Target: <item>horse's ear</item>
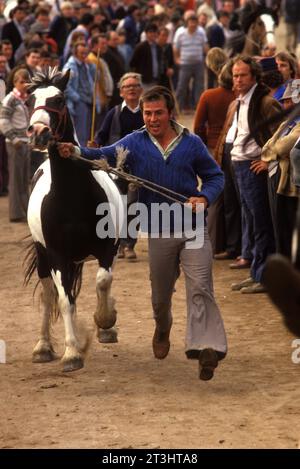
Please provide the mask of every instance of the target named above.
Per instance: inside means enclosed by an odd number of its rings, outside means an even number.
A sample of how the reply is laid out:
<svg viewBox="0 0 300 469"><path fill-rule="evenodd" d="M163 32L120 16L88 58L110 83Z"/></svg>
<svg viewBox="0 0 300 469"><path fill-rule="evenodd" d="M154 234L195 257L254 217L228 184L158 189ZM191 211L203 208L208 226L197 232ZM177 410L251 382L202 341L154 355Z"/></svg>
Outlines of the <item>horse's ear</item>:
<svg viewBox="0 0 300 469"><path fill-rule="evenodd" d="M68 69L60 78L54 79L54 80L53 84L63 92L65 89L69 80L70 76L70 69Z"/></svg>

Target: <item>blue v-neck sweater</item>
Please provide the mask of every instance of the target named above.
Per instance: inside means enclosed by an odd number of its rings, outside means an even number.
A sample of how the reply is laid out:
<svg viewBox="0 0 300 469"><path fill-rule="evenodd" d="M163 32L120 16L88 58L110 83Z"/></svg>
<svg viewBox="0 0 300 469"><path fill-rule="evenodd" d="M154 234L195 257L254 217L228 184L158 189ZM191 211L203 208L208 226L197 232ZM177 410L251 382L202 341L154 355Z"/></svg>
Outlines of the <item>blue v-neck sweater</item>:
<svg viewBox="0 0 300 469"><path fill-rule="evenodd" d="M129 151L126 160L126 168L134 175L154 182L162 186L173 190L183 195L183 201L187 198L194 196L204 196L207 200L209 206L213 203L222 191L224 186L224 178L223 173L210 154L200 138L193 134L184 132L180 142L165 160L164 157L150 138L148 133L144 128L133 132L114 144L99 149L87 148L80 148L81 156L91 160L106 157L111 166L116 166L116 147L121 145ZM139 189L139 201L147 205L151 209L151 203L165 203L172 204L173 202L160 195L145 189ZM201 191L197 190L199 183L197 176L202 180Z"/></svg>

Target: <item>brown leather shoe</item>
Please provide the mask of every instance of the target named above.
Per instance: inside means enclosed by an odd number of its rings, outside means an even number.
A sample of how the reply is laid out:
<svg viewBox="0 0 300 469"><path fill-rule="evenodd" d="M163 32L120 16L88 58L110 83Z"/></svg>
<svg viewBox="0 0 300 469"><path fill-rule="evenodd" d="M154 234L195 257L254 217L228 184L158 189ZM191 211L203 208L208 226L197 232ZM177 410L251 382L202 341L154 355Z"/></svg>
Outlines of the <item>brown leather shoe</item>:
<svg viewBox="0 0 300 469"><path fill-rule="evenodd" d="M170 347L170 343L169 338L170 330L169 330L165 332L161 332L156 326L152 341L152 345L154 356L158 359L163 359L168 355Z"/></svg>
<svg viewBox="0 0 300 469"><path fill-rule="evenodd" d="M119 246L118 257L120 259L124 258L125 256L124 252L124 248L123 246Z"/></svg>
<svg viewBox="0 0 300 469"><path fill-rule="evenodd" d="M214 349L210 348L206 348L201 351L199 357L199 378L202 380L209 380L213 378L215 368L218 366L218 357L217 353Z"/></svg>
<svg viewBox="0 0 300 469"><path fill-rule="evenodd" d="M236 261L236 262L229 264L230 269L243 269L250 268L251 264L250 260L241 258Z"/></svg>

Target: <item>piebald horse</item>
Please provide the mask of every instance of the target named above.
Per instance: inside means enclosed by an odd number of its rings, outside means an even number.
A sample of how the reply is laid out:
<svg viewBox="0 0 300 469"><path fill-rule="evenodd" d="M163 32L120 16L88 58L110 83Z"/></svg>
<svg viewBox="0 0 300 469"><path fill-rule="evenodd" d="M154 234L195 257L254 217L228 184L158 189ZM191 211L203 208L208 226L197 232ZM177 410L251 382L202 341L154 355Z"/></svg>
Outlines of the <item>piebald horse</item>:
<svg viewBox="0 0 300 469"><path fill-rule="evenodd" d="M49 158L40 166L34 177L34 185L30 198L28 210L28 222L33 240L31 254L27 256L26 284L36 268L42 287L42 303L43 313L40 337L33 351L33 362L47 362L56 358L50 336L50 321L60 313L65 327L65 350L62 359L64 372L80 369L84 364L84 354L76 334L74 317L76 298L80 290L83 262L91 256L98 260L99 266L96 278L96 288L98 303L94 317L98 330L99 341L102 329L112 331L116 320L115 302L110 293L112 278L111 268L118 248L118 234L123 221L124 211L122 199L117 187L108 174L100 170L93 170L85 163L64 159L59 156L57 144L62 141L77 144L72 122L66 106L64 91L69 78L69 72L63 75L54 68L34 75L30 88L29 104L31 115L28 131L34 145L48 148ZM100 218L95 212L100 203L109 203L114 217L115 236L99 239L96 232L96 225ZM116 335L112 334L105 341L116 341Z"/></svg>

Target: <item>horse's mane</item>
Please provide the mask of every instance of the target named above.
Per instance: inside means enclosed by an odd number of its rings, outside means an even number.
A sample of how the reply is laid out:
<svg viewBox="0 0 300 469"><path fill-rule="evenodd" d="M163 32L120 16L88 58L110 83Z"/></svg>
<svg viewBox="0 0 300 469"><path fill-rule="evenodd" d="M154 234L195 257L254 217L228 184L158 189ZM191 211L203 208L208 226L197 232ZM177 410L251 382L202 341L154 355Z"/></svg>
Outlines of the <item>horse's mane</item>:
<svg viewBox="0 0 300 469"><path fill-rule="evenodd" d="M61 78L62 78L63 74L63 73L59 71L58 67L46 67L41 71L39 71L35 72L28 87L28 91L31 93L41 86L46 86L55 85L55 82Z"/></svg>

